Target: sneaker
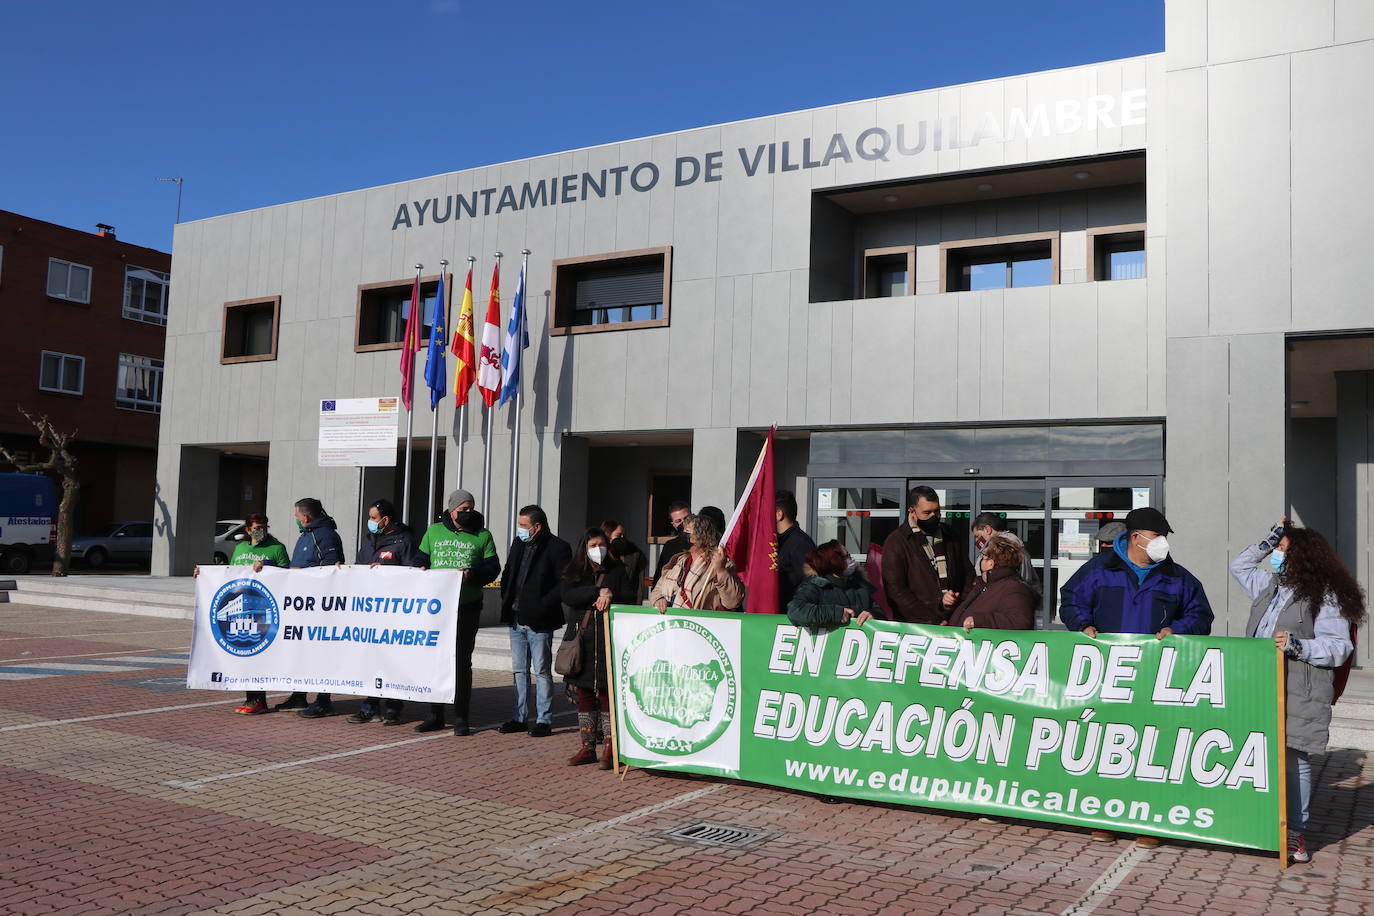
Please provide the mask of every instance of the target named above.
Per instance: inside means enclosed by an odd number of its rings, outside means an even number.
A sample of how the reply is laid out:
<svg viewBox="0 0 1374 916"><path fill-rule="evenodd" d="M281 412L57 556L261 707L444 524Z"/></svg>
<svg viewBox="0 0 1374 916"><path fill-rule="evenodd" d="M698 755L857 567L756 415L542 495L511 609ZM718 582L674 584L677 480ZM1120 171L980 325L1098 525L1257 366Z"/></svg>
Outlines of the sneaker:
<svg viewBox="0 0 1374 916"><path fill-rule="evenodd" d="M400 716L395 714L385 714L382 719L382 726L398 726L402 724L402 720Z"/></svg>
<svg viewBox="0 0 1374 916"><path fill-rule="evenodd" d="M498 729L499 734L509 734L527 731L529 726L523 721L511 720L502 724Z"/></svg>
<svg viewBox="0 0 1374 916"><path fill-rule="evenodd" d="M1289 858L1296 863L1303 863L1310 862L1311 856L1305 844L1305 835L1289 831L1288 835L1287 850Z"/></svg>
<svg viewBox="0 0 1374 916"><path fill-rule="evenodd" d="M236 708L235 713L243 715L255 715L268 713L269 709L265 700L258 700L253 702L242 705Z"/></svg>
<svg viewBox="0 0 1374 916"><path fill-rule="evenodd" d="M567 766L578 766L596 763L598 758L595 748L585 744L580 747L579 751L567 760Z"/></svg>
<svg viewBox="0 0 1374 916"><path fill-rule="evenodd" d="M299 717L310 719L327 717L333 715L332 704L321 704L317 702L310 704L296 713Z"/></svg>
<svg viewBox="0 0 1374 916"><path fill-rule="evenodd" d="M1163 839L1155 836L1142 836L1137 837L1135 844L1137 848L1150 849L1157 848L1163 844Z"/></svg>
<svg viewBox="0 0 1374 916"><path fill-rule="evenodd" d="M456 720L453 729L453 735L459 737L466 737L472 734L471 730L467 722L463 720Z"/></svg>
<svg viewBox="0 0 1374 916"><path fill-rule="evenodd" d="M1109 831L1099 830L1091 830L1091 840L1095 842L1113 842L1115 839L1115 835Z"/></svg>
<svg viewBox="0 0 1374 916"><path fill-rule="evenodd" d="M277 704L273 708L274 711L285 711L304 710L308 705L305 693L293 692L287 699Z"/></svg>
<svg viewBox="0 0 1374 916"><path fill-rule="evenodd" d="M552 732L550 723L535 722L529 729L529 737L536 738L550 736Z"/></svg>
<svg viewBox="0 0 1374 916"><path fill-rule="evenodd" d="M347 722L353 724L363 724L372 721L375 717L373 712L365 708L360 708L356 714L348 716L346 719Z"/></svg>
<svg viewBox="0 0 1374 916"><path fill-rule="evenodd" d="M418 733L427 733L442 730L445 726L442 720L430 718L423 721L419 724L415 726L413 730Z"/></svg>

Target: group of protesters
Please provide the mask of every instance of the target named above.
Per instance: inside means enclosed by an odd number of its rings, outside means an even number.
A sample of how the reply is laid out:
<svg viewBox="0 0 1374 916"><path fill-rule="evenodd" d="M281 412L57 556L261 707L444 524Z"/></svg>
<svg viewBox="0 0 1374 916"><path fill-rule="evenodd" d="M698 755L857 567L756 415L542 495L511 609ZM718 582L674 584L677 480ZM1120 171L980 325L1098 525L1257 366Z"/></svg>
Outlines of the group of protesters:
<svg viewBox="0 0 1374 916"><path fill-rule="evenodd" d="M738 611L745 605L745 584L721 545L726 520L720 508L674 501L667 507L672 536L663 543L651 576L646 552L627 538L624 525L612 518L581 532L573 545L555 534L539 505L522 507L504 567L471 492L460 489L449 494L443 515L417 538L388 499L371 503L356 564L463 570L455 653L456 687L451 718L454 735L471 735L472 656L481 619L483 587L500 580L501 620L509 630L515 691L513 714L497 731L543 737L552 733L554 636L563 630L559 667L578 710L578 747L567 764L614 767L608 737L610 703L602 617L612 604L651 605L663 614L675 609ZM837 539L817 545L798 524L795 494L779 489L775 502L780 608L793 624L817 630L864 624L876 617L914 624L1007 630L1033 630L1043 587L1026 547L996 513L981 513L972 519L973 550L942 517L939 494L919 485L908 492L905 520L862 562ZM1283 518L1258 542L1234 557L1230 572L1253 603L1245 635L1273 640L1287 662L1288 854L1294 861L1309 861L1305 840L1312 787L1311 754L1326 751L1331 714L1365 609L1363 592L1322 535ZM1165 639L1210 634L1214 615L1201 582L1172 557L1167 536L1174 532L1160 510L1144 506L1101 528L1098 552L1060 588L1059 615L1066 628L1095 638L1102 633L1150 634ZM250 516L230 564L300 568L338 565L346 561L336 524L317 499L304 498L293 507L299 536L289 554L261 514ZM333 715L332 695L294 693L270 709L313 719ZM402 724L401 700L368 697L347 722ZM415 732L445 729L446 704L433 703ZM251 716L269 711L265 692L254 691L236 711ZM1093 840L1111 841L1112 833L1094 829ZM1142 835L1139 846L1158 846L1160 839Z"/></svg>

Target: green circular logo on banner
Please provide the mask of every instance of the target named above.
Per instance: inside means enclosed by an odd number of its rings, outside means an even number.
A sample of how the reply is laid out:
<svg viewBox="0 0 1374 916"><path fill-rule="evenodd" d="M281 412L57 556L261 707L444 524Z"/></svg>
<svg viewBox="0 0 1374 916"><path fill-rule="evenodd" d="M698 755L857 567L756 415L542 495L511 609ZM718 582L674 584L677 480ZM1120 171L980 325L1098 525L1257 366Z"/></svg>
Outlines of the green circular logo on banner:
<svg viewBox="0 0 1374 916"><path fill-rule="evenodd" d="M621 654L618 668L623 674L620 709L627 730L643 748L669 756L688 756L707 748L723 734L735 717L738 700L738 684L729 655L717 637L703 623L687 618L669 618L656 622L635 636Z"/></svg>

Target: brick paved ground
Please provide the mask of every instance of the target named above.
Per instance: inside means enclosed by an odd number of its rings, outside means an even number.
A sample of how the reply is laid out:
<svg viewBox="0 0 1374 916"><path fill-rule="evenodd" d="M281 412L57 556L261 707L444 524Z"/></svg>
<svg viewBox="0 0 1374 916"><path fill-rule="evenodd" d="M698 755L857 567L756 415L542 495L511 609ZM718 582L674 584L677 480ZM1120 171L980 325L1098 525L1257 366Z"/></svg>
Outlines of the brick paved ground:
<svg viewBox="0 0 1374 916"><path fill-rule="evenodd" d="M276 715L246 718L230 714L238 695L175 689L179 667L4 680L4 667L172 653L188 648L190 623L0 604L0 913L494 913L549 914L674 913L845 914L1374 913L1374 767L1360 752L1335 751L1319 761L1314 862L1279 873L1273 857L1186 845L1138 852L1131 843L1094 844L1085 832L1023 824L988 825L962 816L861 804L826 805L808 796L746 785L633 772L622 781L594 768L564 766L576 742L564 702L557 735L544 740L485 731L469 738L418 736L408 729ZM701 820L760 828L769 838L743 850L706 849L668 840L666 831ZM509 713L508 674L479 672L473 722L493 726Z"/></svg>

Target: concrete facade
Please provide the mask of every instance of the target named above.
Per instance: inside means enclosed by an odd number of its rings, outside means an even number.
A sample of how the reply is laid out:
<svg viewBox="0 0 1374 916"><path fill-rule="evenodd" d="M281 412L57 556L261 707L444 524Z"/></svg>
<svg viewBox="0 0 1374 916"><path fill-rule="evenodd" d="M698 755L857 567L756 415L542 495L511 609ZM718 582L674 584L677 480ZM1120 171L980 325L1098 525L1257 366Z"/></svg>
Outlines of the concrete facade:
<svg viewBox="0 0 1374 916"><path fill-rule="evenodd" d="M1217 633L1235 635L1245 608L1224 574L1228 557L1285 511L1286 334L1370 327L1354 244L1371 204L1369 186L1351 187L1374 151L1374 120L1347 105L1339 88L1370 84L1374 26L1355 3L1212 2L1170 3L1165 53L777 115L506 163L179 225L159 466L160 510L171 526L155 552L155 571L187 573L207 518L193 505L214 451L249 443L270 455L266 509L281 529L296 497L317 496L351 533L360 507L357 472L315 466L318 401L397 393L397 351L354 352L358 286L410 279L414 264L478 257L474 286L479 324L494 252L504 251L502 287L507 316L522 248L528 248L530 329L517 501L541 503L564 534L611 514L642 530L649 472L689 467L692 505L733 506L762 431L772 423L797 440L822 431L1148 424L1167 430L1162 472L1179 559L1202 578L1218 611ZM554 260L671 246L671 316L667 326L562 335L546 334ZM942 291L941 257L950 244L1039 234L1055 236L1057 283L963 293ZM281 296L277 359L229 366L219 361L225 302ZM1091 282L1093 231L1144 224L1145 278ZM866 248L912 247L912 295L858 299L852 266ZM498 543L507 540L512 411L495 414L491 492L480 496ZM455 441L445 446L442 488L482 489L481 412L470 409L462 467ZM780 480L811 501L805 441L790 443ZM894 206L854 205L850 191L890 191ZM433 419L445 439L455 423L451 397ZM432 417L420 407L415 434L428 440ZM951 468L980 460L977 453L948 455Z"/></svg>

